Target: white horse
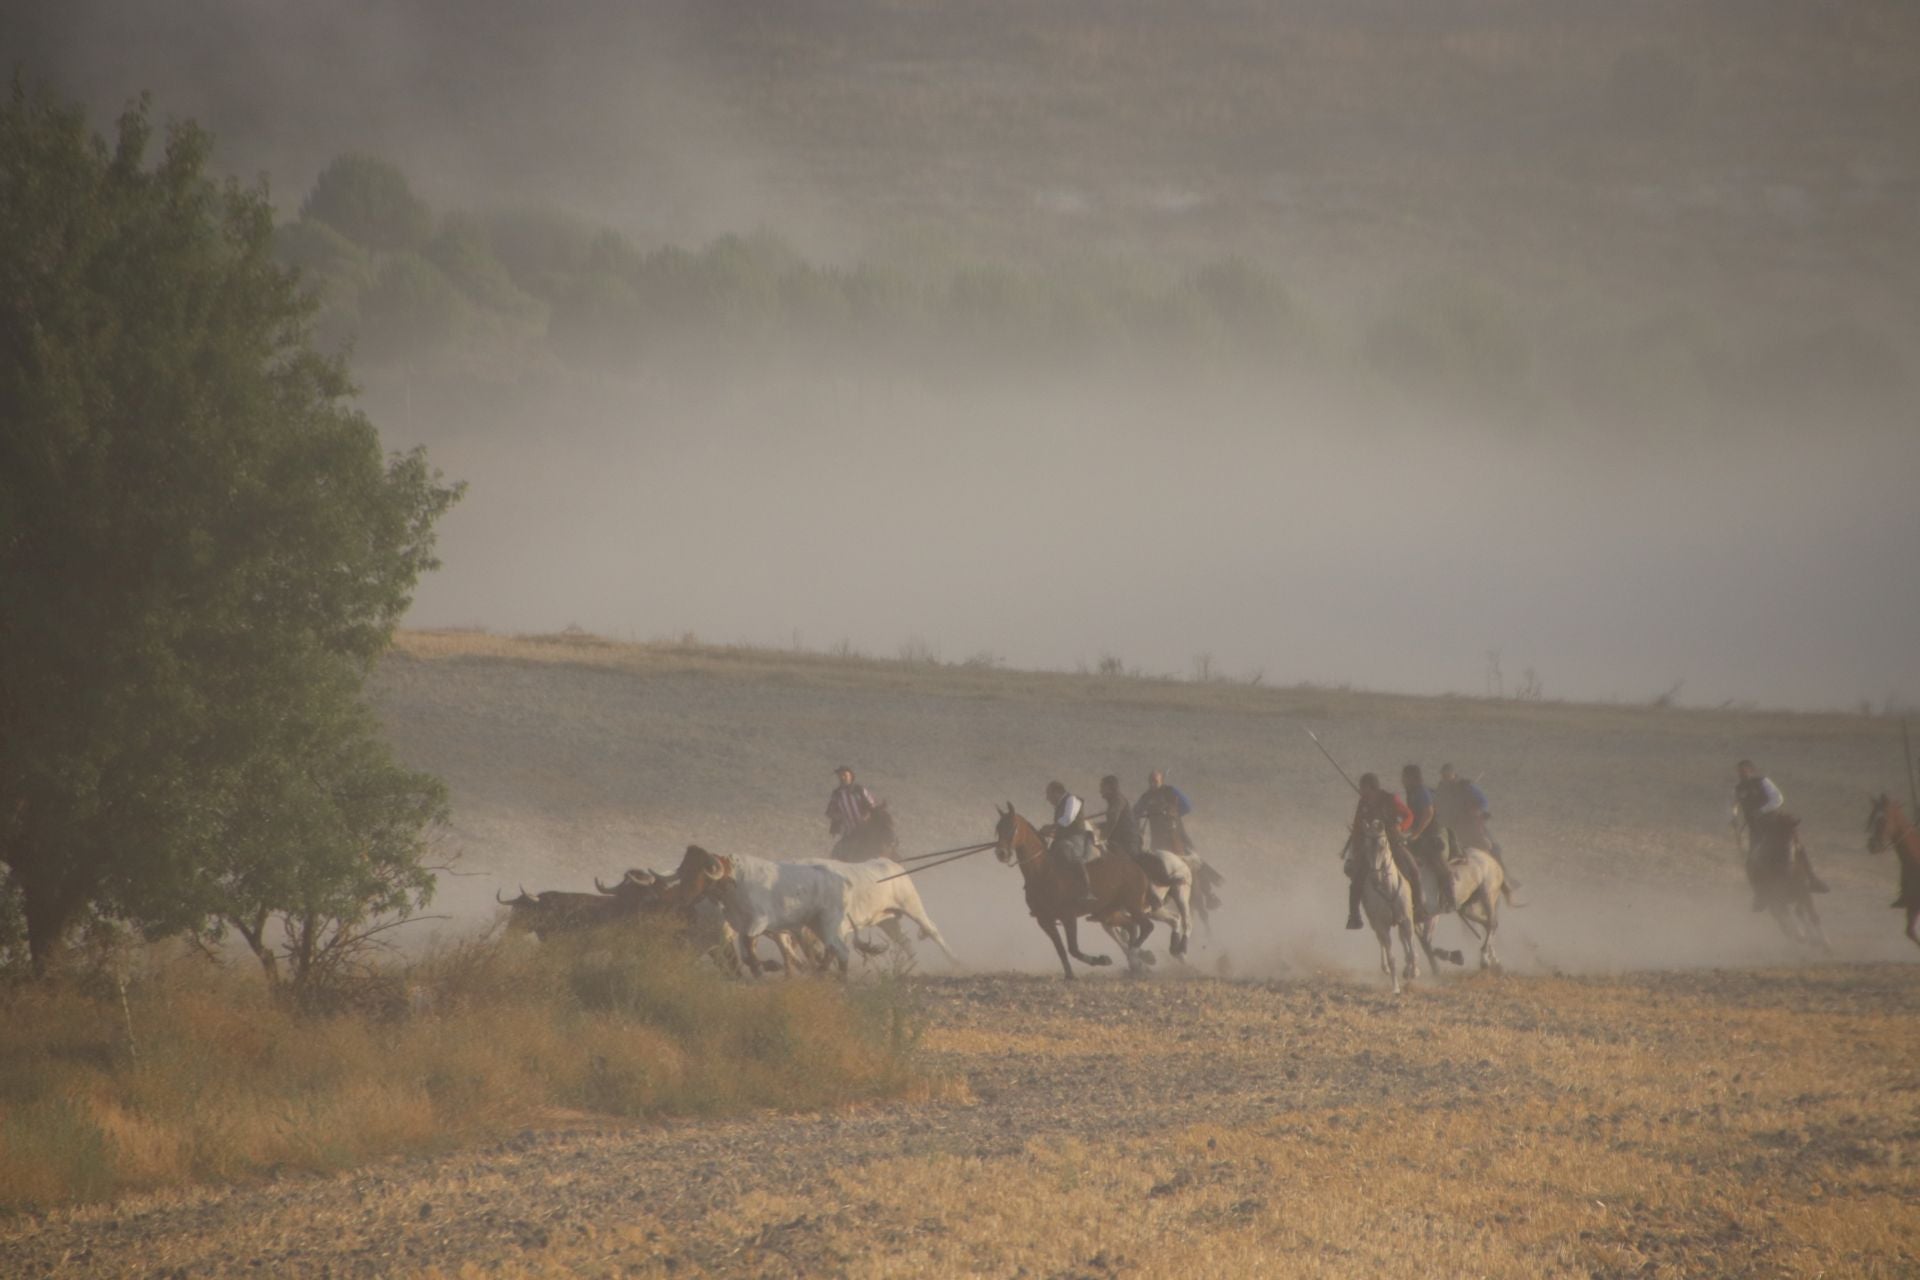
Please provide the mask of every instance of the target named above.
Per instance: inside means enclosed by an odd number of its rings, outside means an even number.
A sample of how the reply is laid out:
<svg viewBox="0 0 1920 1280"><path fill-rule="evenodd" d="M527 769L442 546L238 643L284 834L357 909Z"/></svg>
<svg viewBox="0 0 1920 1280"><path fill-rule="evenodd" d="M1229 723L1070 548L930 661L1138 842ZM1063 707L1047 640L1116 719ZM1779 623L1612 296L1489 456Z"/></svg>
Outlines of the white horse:
<svg viewBox="0 0 1920 1280"><path fill-rule="evenodd" d="M1474 846L1460 850L1449 841L1453 854L1440 863L1429 861L1424 864L1429 874L1422 879L1432 887L1429 916L1416 933L1434 968L1443 958L1458 966L1465 963L1461 951L1436 950L1432 944L1435 921L1443 914L1440 878L1444 877L1456 914L1480 942L1480 968L1498 971L1501 967L1494 946L1499 902L1504 894L1511 901L1502 865L1489 851Z"/></svg>
<svg viewBox="0 0 1920 1280"><path fill-rule="evenodd" d="M1175 959L1184 959L1188 951L1192 930L1193 911L1194 871L1188 859L1171 850L1147 849L1140 854L1137 860L1147 878L1156 902L1149 916L1167 923L1172 935L1168 951Z"/></svg>
<svg viewBox="0 0 1920 1280"><path fill-rule="evenodd" d="M1395 972L1390 934L1397 928L1406 960L1401 969L1408 982L1418 978L1419 972L1414 946L1413 901L1411 888L1394 863L1388 838L1378 823L1368 821L1355 830L1348 857L1357 860L1361 883L1361 907L1379 942L1382 970L1389 976L1395 995L1402 994L1401 972Z"/></svg>

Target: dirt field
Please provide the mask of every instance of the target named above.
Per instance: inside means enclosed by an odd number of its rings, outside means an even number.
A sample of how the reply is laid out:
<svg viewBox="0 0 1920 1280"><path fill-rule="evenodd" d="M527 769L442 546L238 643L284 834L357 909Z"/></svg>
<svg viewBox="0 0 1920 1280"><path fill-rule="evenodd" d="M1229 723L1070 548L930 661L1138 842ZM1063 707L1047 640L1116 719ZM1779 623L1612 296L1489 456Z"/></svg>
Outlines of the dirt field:
<svg viewBox="0 0 1920 1280"><path fill-rule="evenodd" d="M952 976L930 955L916 979L936 1100L824 1114L623 1127L565 1115L496 1147L342 1175L164 1195L0 1224L0 1274L513 1275L1908 1275L1920 1267L1920 961L1886 907L1894 871L1861 852L1865 788L1898 784L1898 728L1870 719L1402 699L1335 691L1082 678L768 654L413 634L381 672L378 694L403 755L453 786L464 870L442 898L457 931L491 920L496 887L579 885L628 865L669 865L686 842L780 857L819 854L830 768L845 760L896 807L910 851L984 838L999 800L1033 812L1049 776L1086 791L1112 770L1135 792L1158 764L1194 796L1194 835L1229 875L1232 898L1191 969L1060 983L1048 943L1022 912L1015 873L981 857L921 877L924 900L971 970ZM1333 859L1350 801L1301 731L1313 726L1353 770L1450 759L1484 780L1528 906L1505 919L1506 975L1425 978L1400 1000L1384 991L1370 937L1342 931L1344 885ZM1733 758L1756 757L1784 787L1833 892L1821 900L1835 953L1807 956L1753 915L1722 823Z"/></svg>
<svg viewBox="0 0 1920 1280"><path fill-rule="evenodd" d="M1920 1263L1920 1127L1915 1124L1920 994L1912 966L1874 965L1589 979L1516 977L1448 981L1397 1001L1370 982L1326 975L1290 981L1095 980L1070 988L1053 978L1001 975L924 981L930 1066L952 1078L948 1100L829 1114L619 1128L567 1117L491 1149L321 1178L154 1198L0 1226L0 1266L10 1275L1133 1275L1910 1275Z"/></svg>

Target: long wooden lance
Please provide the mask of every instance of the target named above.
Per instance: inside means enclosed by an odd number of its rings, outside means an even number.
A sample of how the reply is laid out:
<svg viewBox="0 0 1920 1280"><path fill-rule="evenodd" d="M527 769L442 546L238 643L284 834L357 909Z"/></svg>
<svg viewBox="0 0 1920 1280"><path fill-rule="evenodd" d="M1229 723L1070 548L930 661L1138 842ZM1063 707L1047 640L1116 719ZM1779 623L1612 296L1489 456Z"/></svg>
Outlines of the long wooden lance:
<svg viewBox="0 0 1920 1280"><path fill-rule="evenodd" d="M1906 769L1910 793L1910 814L1914 815L1914 821L1920 821L1920 785L1916 784L1912 753L1907 722L1903 717L1902 724L1903 746L1906 762Z"/></svg>
<svg viewBox="0 0 1920 1280"><path fill-rule="evenodd" d="M1358 794L1360 790L1358 786L1321 742L1315 733L1310 729L1306 729L1307 736L1313 741L1315 745L1352 789Z"/></svg>

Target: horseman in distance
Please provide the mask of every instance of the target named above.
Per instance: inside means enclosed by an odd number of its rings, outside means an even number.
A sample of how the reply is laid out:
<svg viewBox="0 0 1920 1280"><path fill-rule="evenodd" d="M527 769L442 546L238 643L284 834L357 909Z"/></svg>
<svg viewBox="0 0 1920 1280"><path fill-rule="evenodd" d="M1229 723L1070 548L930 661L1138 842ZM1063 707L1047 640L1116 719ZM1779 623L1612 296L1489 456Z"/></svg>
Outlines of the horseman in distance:
<svg viewBox="0 0 1920 1280"><path fill-rule="evenodd" d="M1753 911L1766 910L1769 887L1796 872L1804 877L1808 891L1815 893L1828 892L1827 887L1813 872L1804 847L1794 834L1799 822L1784 810L1784 794L1770 778L1761 773L1751 759L1738 761L1729 823L1745 837L1746 871L1755 893Z"/></svg>
<svg viewBox="0 0 1920 1280"><path fill-rule="evenodd" d="M876 799L868 788L858 783L850 766L842 765L835 772L839 784L830 796L826 809L830 835L836 838L830 856L837 861L865 861L880 857L893 857L897 852L897 843L891 817L884 802Z"/></svg>

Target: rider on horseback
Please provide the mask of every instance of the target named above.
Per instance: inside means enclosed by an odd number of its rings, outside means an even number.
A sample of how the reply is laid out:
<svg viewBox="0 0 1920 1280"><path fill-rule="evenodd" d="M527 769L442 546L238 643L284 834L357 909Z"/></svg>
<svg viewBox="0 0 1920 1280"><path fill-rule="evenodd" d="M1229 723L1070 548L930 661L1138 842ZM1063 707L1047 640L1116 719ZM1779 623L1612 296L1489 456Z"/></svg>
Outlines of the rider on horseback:
<svg viewBox="0 0 1920 1280"><path fill-rule="evenodd" d="M1057 780L1047 783L1045 794L1053 812L1053 821L1039 833L1050 841L1049 850L1054 859L1074 875L1082 898L1081 910L1092 910L1098 905L1092 892L1087 865L1093 854L1092 830L1087 820L1081 800Z"/></svg>
<svg viewBox="0 0 1920 1280"><path fill-rule="evenodd" d="M1483 849L1501 864L1506 887L1518 890L1519 882L1508 873L1501 847L1489 830L1490 806L1484 791L1470 779L1460 777L1451 763L1441 765L1439 782L1434 794L1436 822L1441 829L1451 831L1458 845Z"/></svg>
<svg viewBox="0 0 1920 1280"><path fill-rule="evenodd" d="M1167 783L1163 771L1155 770L1150 773L1149 788L1140 798L1135 808L1138 817L1147 823L1152 847L1165 849L1184 855L1192 854L1195 848L1185 829L1184 816L1193 810L1191 803L1179 789Z"/></svg>
<svg viewBox="0 0 1920 1280"><path fill-rule="evenodd" d="M839 784L831 795L826 808L830 836L842 838L857 828L871 816L879 803L867 788L855 782L854 771L844 764L835 770Z"/></svg>
<svg viewBox="0 0 1920 1280"><path fill-rule="evenodd" d="M1827 887L1812 871L1805 849L1793 835L1798 822L1783 810L1784 796L1780 789L1747 758L1737 762L1730 826L1745 833L1747 875L1755 892L1753 911L1765 910L1766 883L1787 873L1793 861L1805 873L1809 892L1827 892Z"/></svg>
<svg viewBox="0 0 1920 1280"><path fill-rule="evenodd" d="M1420 766L1411 763L1403 767L1402 778L1406 805L1413 817L1405 837L1409 850L1421 865L1443 871L1448 852L1442 826L1437 820L1434 794L1425 786ZM1450 876L1441 873L1438 877L1441 899L1440 906L1443 911L1452 911L1458 908L1451 900Z"/></svg>
<svg viewBox="0 0 1920 1280"><path fill-rule="evenodd" d="M1342 851L1343 858L1351 852L1363 824L1369 821L1377 822L1387 837L1395 864L1409 883L1412 893L1416 923L1424 921L1428 914L1424 906L1419 870L1407 849L1404 837L1413 824L1413 814L1398 795L1381 787L1377 774L1364 773L1358 783L1359 796L1348 841ZM1363 928L1359 907L1362 884L1369 871L1358 858L1347 857L1345 866L1350 882L1348 929Z"/></svg>
<svg viewBox="0 0 1920 1280"><path fill-rule="evenodd" d="M1106 816L1101 828L1102 841L1108 849L1137 859L1143 851L1139 819L1130 803L1121 792L1117 775L1104 776L1100 784L1101 794L1106 806Z"/></svg>

